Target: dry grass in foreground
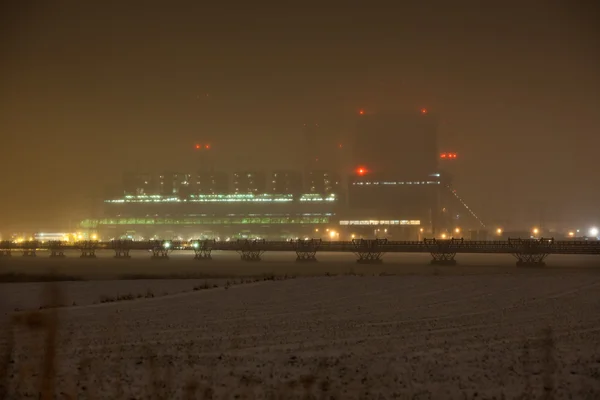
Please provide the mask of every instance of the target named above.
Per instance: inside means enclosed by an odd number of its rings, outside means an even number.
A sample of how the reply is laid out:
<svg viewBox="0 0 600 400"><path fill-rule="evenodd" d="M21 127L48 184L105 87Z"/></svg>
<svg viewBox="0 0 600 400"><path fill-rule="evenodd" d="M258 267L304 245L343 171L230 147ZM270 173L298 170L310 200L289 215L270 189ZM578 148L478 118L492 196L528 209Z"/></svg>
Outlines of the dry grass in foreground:
<svg viewBox="0 0 600 400"><path fill-rule="evenodd" d="M81 281L85 280L83 277L70 275L49 273L45 274L38 274L18 273L10 272L0 274L0 283L14 283L37 282L58 282Z"/></svg>
<svg viewBox="0 0 600 400"><path fill-rule="evenodd" d="M231 279L233 281L248 281L273 280L288 279L297 276L285 273L281 274L269 273L238 275L210 273L183 273L153 274L120 274L114 279L119 280L215 280ZM37 274L8 272L9 273L0 273L0 283L32 283L84 281L90 280L82 276L52 273ZM330 275L326 272L325 275Z"/></svg>

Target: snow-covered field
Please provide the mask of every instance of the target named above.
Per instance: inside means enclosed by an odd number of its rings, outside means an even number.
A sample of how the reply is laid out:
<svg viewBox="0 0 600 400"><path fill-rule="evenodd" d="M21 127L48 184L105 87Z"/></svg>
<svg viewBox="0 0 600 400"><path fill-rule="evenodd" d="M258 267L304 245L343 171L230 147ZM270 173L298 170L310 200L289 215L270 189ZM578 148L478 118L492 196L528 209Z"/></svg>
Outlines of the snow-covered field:
<svg viewBox="0 0 600 400"><path fill-rule="evenodd" d="M215 285L222 286L226 284L226 279L140 279L138 280L129 280L60 282L56 284L60 289L60 298L56 303L61 306L84 306L115 300L120 297L127 296L150 298L191 291L195 288L202 288ZM33 282L29 283L16 283L0 284L0 316L17 311L35 310L47 307L51 304L46 293L47 284Z"/></svg>
<svg viewBox="0 0 600 400"><path fill-rule="evenodd" d="M311 398L411 398L424 399L504 398L600 399L600 271L593 269L514 269L478 269L479 273L455 274L449 268L399 276L347 276L302 278L280 281L267 281L137 300L58 309L58 391L77 394L76 398L139 399L152 392L161 398L289 398L313 393ZM39 385L40 332L16 327L14 363L10 363L11 387L38 398L28 384ZM550 396L542 398L545 385ZM108 287L116 282L100 282ZM16 299L20 291L12 290Z"/></svg>

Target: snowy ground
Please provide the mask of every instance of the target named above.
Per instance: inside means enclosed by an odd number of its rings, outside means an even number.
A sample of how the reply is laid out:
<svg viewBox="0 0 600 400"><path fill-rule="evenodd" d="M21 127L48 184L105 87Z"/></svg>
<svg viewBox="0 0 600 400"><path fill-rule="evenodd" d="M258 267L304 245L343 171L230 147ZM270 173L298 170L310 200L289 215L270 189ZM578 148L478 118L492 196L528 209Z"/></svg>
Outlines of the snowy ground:
<svg viewBox="0 0 600 400"><path fill-rule="evenodd" d="M59 345L58 350L59 390L86 398L86 393L94 392L94 398L121 399L146 398L145 393L153 393L160 398L196 398L288 398L312 393L317 398L415 398L419 399L508 398L542 398L545 385L550 398L600 399L600 271L593 269L512 269L477 269L478 273L460 275L442 272L396 276L339 276L270 281L130 301L59 309ZM39 333L20 328L15 333L17 351L11 366L11 386L32 398L38 396L27 384L37 385L41 350L31 343L39 343Z"/></svg>
<svg viewBox="0 0 600 400"><path fill-rule="evenodd" d="M217 279L171 279L167 280L149 279L134 280L90 281L62 282L56 283L60 289L60 298L56 303L61 306L82 306L96 304L102 301L111 301L123 296L144 297L156 297L190 291L195 288L217 285L224 286L227 280ZM47 295L47 283L16 283L0 284L0 316L17 311L35 310L48 307L51 303Z"/></svg>

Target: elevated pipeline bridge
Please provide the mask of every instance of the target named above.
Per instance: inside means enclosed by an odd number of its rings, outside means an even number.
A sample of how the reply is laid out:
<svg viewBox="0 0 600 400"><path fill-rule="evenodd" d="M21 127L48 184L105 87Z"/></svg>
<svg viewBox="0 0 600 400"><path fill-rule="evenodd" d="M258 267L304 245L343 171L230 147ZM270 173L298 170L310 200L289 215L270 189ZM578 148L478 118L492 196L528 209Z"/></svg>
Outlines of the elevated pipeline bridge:
<svg viewBox="0 0 600 400"><path fill-rule="evenodd" d="M32 241L19 243L5 241L0 243L0 257L9 257L19 254L24 257L36 257L41 251L49 253L49 257L66 257L66 251L79 251L81 258L95 258L99 251L112 251L115 258L128 259L133 251L145 251L151 253L151 259L168 259L173 252L193 252L195 260L211 260L215 251L237 252L243 261L260 261L265 252L288 252L296 255L296 262L317 262L317 252L354 253L358 263L371 264L382 263L385 253L429 253L432 257L431 264L444 265L456 265L456 255L461 253L482 254L510 254L517 260L517 266L537 265L542 266L549 255L556 254L585 255L600 255L600 241L557 241L552 238L539 239L509 239L505 241L470 241L462 239L426 239L422 241L389 241L385 239L357 239L350 241L323 241L319 239L288 241L243 240L233 241L198 240L186 241L157 240L149 241L116 240L108 242L84 241L74 243L57 241L45 242Z"/></svg>

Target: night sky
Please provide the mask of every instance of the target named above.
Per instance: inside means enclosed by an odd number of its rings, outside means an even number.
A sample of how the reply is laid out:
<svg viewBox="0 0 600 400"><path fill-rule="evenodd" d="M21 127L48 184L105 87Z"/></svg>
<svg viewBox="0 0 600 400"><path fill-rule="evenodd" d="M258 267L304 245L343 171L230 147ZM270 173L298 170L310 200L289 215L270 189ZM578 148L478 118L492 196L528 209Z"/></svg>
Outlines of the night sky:
<svg viewBox="0 0 600 400"><path fill-rule="evenodd" d="M107 184L120 182L123 171L184 169L192 162L194 143L210 141L219 164L227 168L301 168L302 124L318 123L328 138L348 138L359 108L375 112L383 109L418 110L423 106L441 118L440 145L461 155L451 168L459 194L487 221L531 224L544 208L546 219L600 224L600 180L599 175L600 129L600 35L598 7L591 2L525 1L320 2L46 1L4 1L1 6L0 143L1 190L0 231L18 226L52 227L68 218L82 218Z"/></svg>

